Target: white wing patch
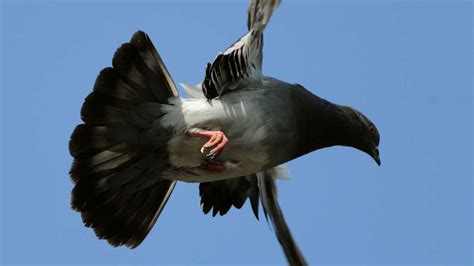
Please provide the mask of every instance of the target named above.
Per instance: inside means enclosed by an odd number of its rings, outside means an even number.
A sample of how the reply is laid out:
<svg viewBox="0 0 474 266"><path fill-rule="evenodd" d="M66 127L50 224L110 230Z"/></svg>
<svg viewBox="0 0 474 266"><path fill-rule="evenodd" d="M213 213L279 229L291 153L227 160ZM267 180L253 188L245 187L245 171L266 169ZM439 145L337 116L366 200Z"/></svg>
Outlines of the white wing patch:
<svg viewBox="0 0 474 266"><path fill-rule="evenodd" d="M201 84L199 84L195 86L189 84L179 83L185 92L188 98L193 99L205 99L205 97L203 93L202 94L202 89Z"/></svg>

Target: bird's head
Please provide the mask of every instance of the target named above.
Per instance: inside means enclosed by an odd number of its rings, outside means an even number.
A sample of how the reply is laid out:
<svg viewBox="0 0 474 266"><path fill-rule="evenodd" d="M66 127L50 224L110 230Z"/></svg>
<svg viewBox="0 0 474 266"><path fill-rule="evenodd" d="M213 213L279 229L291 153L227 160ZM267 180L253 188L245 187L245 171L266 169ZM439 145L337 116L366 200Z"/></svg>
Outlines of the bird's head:
<svg viewBox="0 0 474 266"><path fill-rule="evenodd" d="M380 166L381 162L379 155L379 147L380 137L379 132L373 122L368 119L367 117L357 110L351 107L346 107L345 110L347 116L349 116L349 126L348 145L358 149L366 153L374 159L376 163Z"/></svg>

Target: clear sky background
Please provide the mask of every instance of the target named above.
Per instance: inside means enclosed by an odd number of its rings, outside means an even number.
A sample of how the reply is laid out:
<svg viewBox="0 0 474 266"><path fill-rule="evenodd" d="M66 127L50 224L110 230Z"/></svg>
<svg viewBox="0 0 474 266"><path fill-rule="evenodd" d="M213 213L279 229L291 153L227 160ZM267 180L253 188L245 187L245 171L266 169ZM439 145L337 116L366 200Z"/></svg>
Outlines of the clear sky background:
<svg viewBox="0 0 474 266"><path fill-rule="evenodd" d="M287 221L308 262L318 265L338 264L351 265L472 265L473 100L473 4L468 1L300 1L284 0L274 15L265 33L264 73L289 82L300 83L314 93L333 102L352 106L362 111L376 124L380 132L382 166L378 167L367 155L353 149L338 147L315 152L287 163L294 179L279 182L279 198ZM224 217L204 216L199 207L198 184L179 183L153 230L138 249L112 248L105 241L97 240L92 230L82 226L80 215L69 208L72 183L68 175L71 159L68 150L68 139L76 124L80 123L79 112L84 98L91 90L96 76L103 67L110 66L114 50L138 29L146 31L156 46L176 82L198 83L202 80L206 64L246 31L246 1L56 1L8 1L2 1L1 24L2 77L1 90L1 263L6 264L223 264L286 264L282 250L265 220L256 221L248 203L240 210L233 209Z"/></svg>

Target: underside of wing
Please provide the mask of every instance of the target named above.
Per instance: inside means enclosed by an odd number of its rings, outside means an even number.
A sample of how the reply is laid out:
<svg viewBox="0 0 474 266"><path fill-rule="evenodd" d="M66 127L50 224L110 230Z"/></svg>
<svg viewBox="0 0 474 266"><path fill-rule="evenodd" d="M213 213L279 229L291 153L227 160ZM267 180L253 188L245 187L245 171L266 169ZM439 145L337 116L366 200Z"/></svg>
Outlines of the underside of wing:
<svg viewBox="0 0 474 266"><path fill-rule="evenodd" d="M221 216L227 213L232 206L240 209L244 204L247 198L250 198L251 207L258 220L259 201L261 202L265 217L270 221L277 237L284 251L290 265L307 265L306 261L292 236L288 226L285 220L277 199L277 193L275 179L286 179L288 175L286 168L279 166L274 168L251 175L226 180L202 183L200 185L200 195L204 213L207 214L212 210L213 217L219 213Z"/></svg>
<svg viewBox="0 0 474 266"><path fill-rule="evenodd" d="M203 212L206 214L212 210L213 217L219 213L221 216L227 213L232 206L239 209L244 205L245 201L249 198L251 203L252 208L258 220L258 214L259 192L256 175L248 175L250 176L240 177L218 181L201 183L199 189L200 190L201 204L203 207Z"/></svg>
<svg viewBox="0 0 474 266"><path fill-rule="evenodd" d="M237 88L246 82L258 82L261 72L262 59L263 37L263 31L269 20L273 12L279 4L280 0L251 0L248 11L248 32L231 46L223 53L218 54L214 62L207 65L204 81L202 83L202 89L204 96L208 99L213 99Z"/></svg>
<svg viewBox="0 0 474 266"><path fill-rule="evenodd" d="M276 236L287 258L289 265L308 265L304 257L292 235L286 222L277 199L277 193L275 181L275 176L276 172L274 168L261 172L257 173L258 184L259 186L262 205L265 212L266 216L270 220L275 231Z"/></svg>

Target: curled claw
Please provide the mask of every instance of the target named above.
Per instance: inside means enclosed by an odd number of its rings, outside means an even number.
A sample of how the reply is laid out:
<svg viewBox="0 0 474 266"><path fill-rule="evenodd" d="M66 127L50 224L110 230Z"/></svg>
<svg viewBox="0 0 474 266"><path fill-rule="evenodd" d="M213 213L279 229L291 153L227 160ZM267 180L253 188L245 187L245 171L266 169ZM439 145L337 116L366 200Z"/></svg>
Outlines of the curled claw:
<svg viewBox="0 0 474 266"><path fill-rule="evenodd" d="M214 155L214 157L220 154L224 148L227 144L228 143L228 139L222 132L221 138L220 136L219 144L210 151L211 152L209 153Z"/></svg>
<svg viewBox="0 0 474 266"><path fill-rule="evenodd" d="M216 154L211 152L210 152L204 156L207 156L205 157L211 160L215 158L216 156Z"/></svg>
<svg viewBox="0 0 474 266"><path fill-rule="evenodd" d="M213 159L219 155L228 143L228 139L222 131L202 131L195 133L193 133L192 132L193 136L205 137L211 138L201 147L200 152L205 155L206 149L212 148L206 156L207 158L212 159Z"/></svg>
<svg viewBox="0 0 474 266"><path fill-rule="evenodd" d="M209 141L204 144L201 149L201 153L204 154L206 149L209 148L210 148L222 142L224 136L223 132L219 131L216 131L211 137ZM207 155L209 156L212 152L211 153Z"/></svg>

